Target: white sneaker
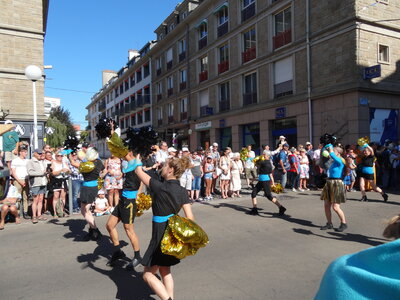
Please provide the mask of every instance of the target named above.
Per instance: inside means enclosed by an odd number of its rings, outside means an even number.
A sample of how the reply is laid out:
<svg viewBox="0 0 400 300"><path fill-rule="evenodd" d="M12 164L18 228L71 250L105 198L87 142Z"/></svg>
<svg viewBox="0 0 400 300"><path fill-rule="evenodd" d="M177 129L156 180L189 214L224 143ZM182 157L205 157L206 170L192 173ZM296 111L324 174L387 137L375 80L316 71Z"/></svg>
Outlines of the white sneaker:
<svg viewBox="0 0 400 300"><path fill-rule="evenodd" d="M304 190L300 188L299 187L298 191L303 192L304 192Z"/></svg>
<svg viewBox="0 0 400 300"><path fill-rule="evenodd" d="M296 192L298 191L294 188L292 188L293 193L294 192Z"/></svg>

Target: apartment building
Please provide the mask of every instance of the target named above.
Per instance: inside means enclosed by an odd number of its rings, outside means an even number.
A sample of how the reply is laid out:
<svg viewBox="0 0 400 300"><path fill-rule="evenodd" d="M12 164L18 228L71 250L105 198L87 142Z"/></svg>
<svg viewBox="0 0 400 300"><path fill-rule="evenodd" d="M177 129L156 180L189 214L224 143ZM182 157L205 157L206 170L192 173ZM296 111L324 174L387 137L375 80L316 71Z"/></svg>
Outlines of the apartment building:
<svg viewBox="0 0 400 300"><path fill-rule="evenodd" d="M335 133L345 143L355 143L360 136L370 135L372 140L380 141L386 137L397 140L399 131L398 118L400 103L399 93L400 27L400 6L398 2L358 0L340 1L240 0L216 1L207 0L203 1L182 1L156 30L157 44L150 53L154 60L153 73L154 125L164 139L178 145L188 144L192 149L199 146L206 147L216 140L222 147L229 146L238 151L243 145L252 144L258 150L262 144L274 145L280 135L284 135L293 146L308 141L317 143L320 135L326 132Z"/></svg>
<svg viewBox="0 0 400 300"><path fill-rule="evenodd" d="M114 119L120 127L122 138L126 137L126 129L129 127L138 128L152 125L151 76L151 60L148 54L156 42L148 42L140 51L128 50L128 63L117 72L107 70L103 71L103 87L92 97L91 102L86 108L88 111L87 119L89 123L87 130L89 130L89 138L91 143L98 148L100 156L105 157L110 154L104 142L97 139L95 130L95 126L99 120L106 117Z"/></svg>
<svg viewBox="0 0 400 300"><path fill-rule="evenodd" d="M43 71L43 48L46 29L49 1L45 0L37 0L15 1L0 1L0 112L0 120L8 119L13 121L17 126L20 135L20 139L29 143L33 132L33 121L32 82L26 78L24 71L28 65L38 65ZM38 80L36 85L38 127L38 136L39 146L43 144L44 130L44 123L47 118L44 113L44 80Z"/></svg>

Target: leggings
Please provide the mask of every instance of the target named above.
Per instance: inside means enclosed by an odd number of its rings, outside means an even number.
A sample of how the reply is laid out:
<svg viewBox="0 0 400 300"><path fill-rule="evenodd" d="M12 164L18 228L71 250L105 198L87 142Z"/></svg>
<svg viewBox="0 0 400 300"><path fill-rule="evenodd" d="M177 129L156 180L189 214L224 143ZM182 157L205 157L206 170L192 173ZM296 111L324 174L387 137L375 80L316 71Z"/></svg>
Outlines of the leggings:
<svg viewBox="0 0 400 300"><path fill-rule="evenodd" d="M259 181L253 189L252 192L251 197L254 198L256 197L259 191L264 190L266 198L267 197L271 202L273 198L273 197L271 193L270 185L270 181L269 180L267 181Z"/></svg>

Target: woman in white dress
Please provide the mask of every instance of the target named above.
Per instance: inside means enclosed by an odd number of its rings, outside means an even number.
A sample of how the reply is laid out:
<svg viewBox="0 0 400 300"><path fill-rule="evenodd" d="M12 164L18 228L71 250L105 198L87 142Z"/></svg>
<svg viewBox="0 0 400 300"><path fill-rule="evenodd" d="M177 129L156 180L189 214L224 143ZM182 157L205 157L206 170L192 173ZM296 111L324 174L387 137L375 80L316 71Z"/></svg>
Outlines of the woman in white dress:
<svg viewBox="0 0 400 300"><path fill-rule="evenodd" d="M231 177L230 188L233 193L232 192L232 197L241 197L240 195L241 185L241 181L240 174L243 173L243 165L241 160L240 159L240 153L234 153L233 158L233 160L231 166Z"/></svg>
<svg viewBox="0 0 400 300"><path fill-rule="evenodd" d="M228 198L229 185L231 177L231 171L230 173L231 167L231 160L229 155L231 150L228 147L224 149L223 157L222 155L219 162L219 168L220 168L222 172L220 176L220 180L221 196L224 200Z"/></svg>

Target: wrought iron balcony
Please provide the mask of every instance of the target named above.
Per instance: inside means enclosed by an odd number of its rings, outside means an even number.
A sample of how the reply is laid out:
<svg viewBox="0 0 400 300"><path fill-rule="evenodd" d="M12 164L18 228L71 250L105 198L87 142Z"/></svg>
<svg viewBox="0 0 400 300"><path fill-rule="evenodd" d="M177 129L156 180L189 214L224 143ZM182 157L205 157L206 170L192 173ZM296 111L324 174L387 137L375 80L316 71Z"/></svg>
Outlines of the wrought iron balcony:
<svg viewBox="0 0 400 300"><path fill-rule="evenodd" d="M226 21L226 22L222 24L217 27L217 36L220 37L227 33L228 31L228 21Z"/></svg>
<svg viewBox="0 0 400 300"><path fill-rule="evenodd" d="M182 52L179 54L179 62L183 61L186 57L186 51Z"/></svg>
<svg viewBox="0 0 400 300"><path fill-rule="evenodd" d="M256 48L254 47L248 49L242 53L242 59L243 63L245 63L252 60L256 58Z"/></svg>
<svg viewBox="0 0 400 300"><path fill-rule="evenodd" d="M280 33L273 37L273 45L274 49L280 48L281 47L292 42L292 33L291 29L289 29L285 31Z"/></svg>
<svg viewBox="0 0 400 300"><path fill-rule="evenodd" d="M227 100L219 101L219 111L221 112L225 111L230 110L230 103L229 99Z"/></svg>
<svg viewBox="0 0 400 300"><path fill-rule="evenodd" d="M256 103L257 103L257 92L252 92L248 93L244 93L243 96L243 105L250 105Z"/></svg>
<svg viewBox="0 0 400 300"><path fill-rule="evenodd" d="M198 48L199 50L205 47L206 45L207 47L207 36L206 36L202 38L198 41Z"/></svg>
<svg viewBox="0 0 400 300"><path fill-rule="evenodd" d="M203 117L211 115L213 115L213 107L210 107L208 105L200 107L200 116Z"/></svg>
<svg viewBox="0 0 400 300"><path fill-rule="evenodd" d="M199 74L199 82L200 82L204 81L208 79L208 71L206 70L200 73Z"/></svg>
<svg viewBox="0 0 400 300"><path fill-rule="evenodd" d="M182 91L186 89L186 80L185 82L181 82L180 85L180 91Z"/></svg>
<svg viewBox="0 0 400 300"><path fill-rule="evenodd" d="M224 61L219 64L218 65L218 73L220 74L226 72L228 69L229 71L229 60L225 60L227 61Z"/></svg>

